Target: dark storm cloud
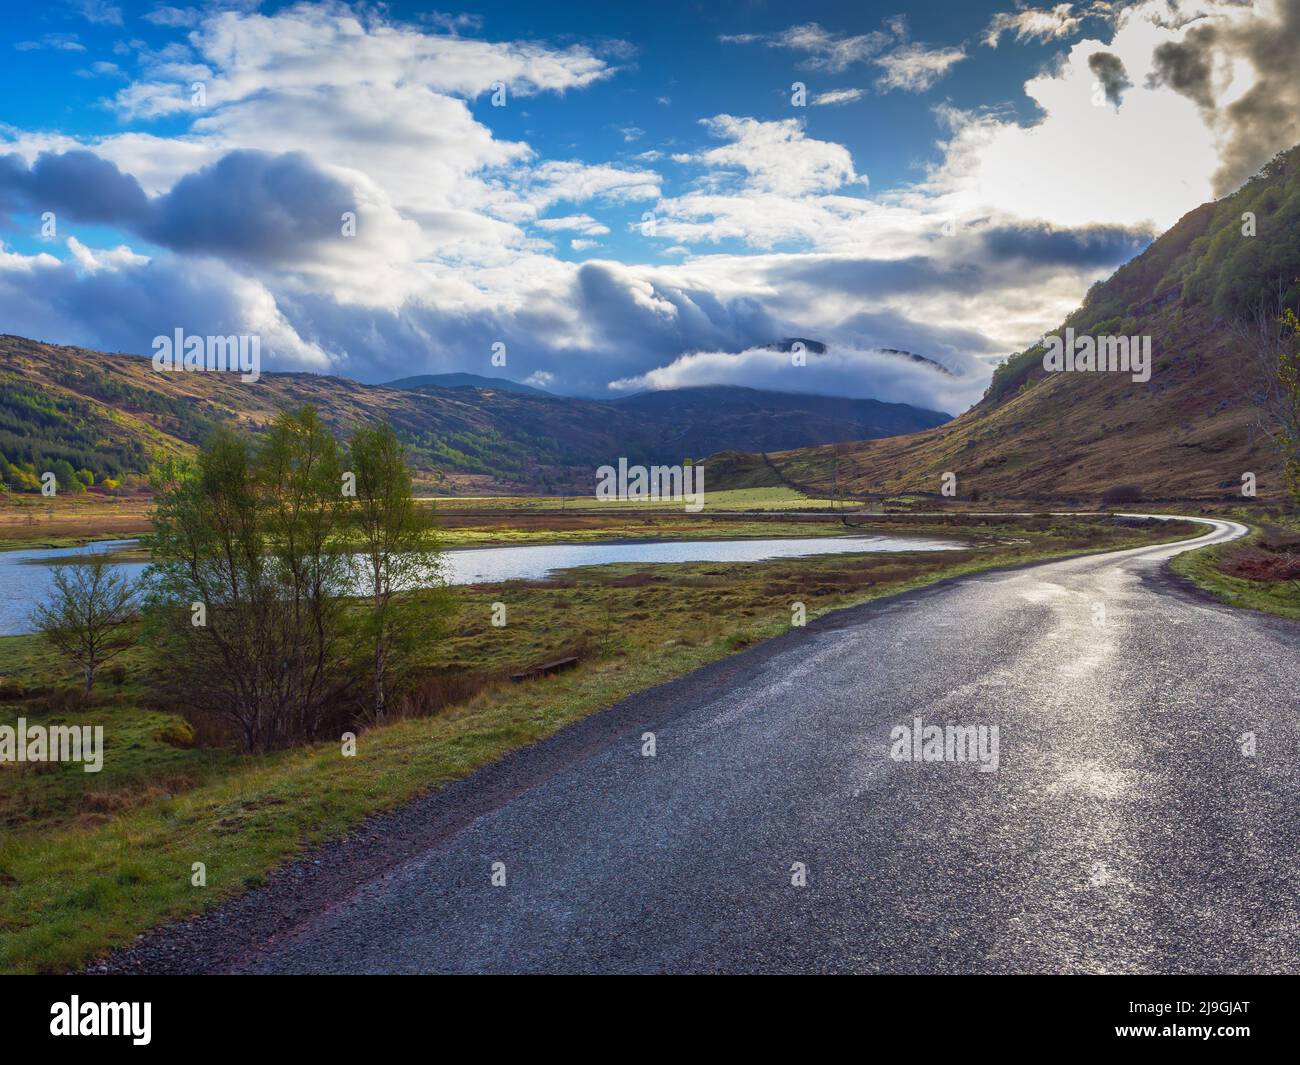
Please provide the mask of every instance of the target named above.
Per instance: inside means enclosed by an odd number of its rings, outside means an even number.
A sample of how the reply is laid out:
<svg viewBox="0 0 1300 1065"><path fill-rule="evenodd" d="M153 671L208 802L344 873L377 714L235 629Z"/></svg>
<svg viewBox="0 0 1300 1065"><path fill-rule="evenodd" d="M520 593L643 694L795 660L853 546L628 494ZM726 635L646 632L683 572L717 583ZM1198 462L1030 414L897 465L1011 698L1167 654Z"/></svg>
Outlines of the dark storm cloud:
<svg viewBox="0 0 1300 1065"><path fill-rule="evenodd" d="M90 151L40 154L30 168L16 154L0 158L0 206L8 210L52 211L73 221L114 226L136 234L164 248L191 253L233 257L256 263L289 262L339 234L343 212L354 209L354 197L346 185L321 171L302 153L279 154L244 150L230 152L211 165L182 178L168 193L150 200L133 177Z"/></svg>
<svg viewBox="0 0 1300 1065"><path fill-rule="evenodd" d="M1017 258L1037 264L1088 267L1118 266L1141 252L1156 236L1148 230L1104 225L1075 228L1062 228L1044 224L998 226L987 231L982 236L983 246L990 256L998 258Z"/></svg>
<svg viewBox="0 0 1300 1065"><path fill-rule="evenodd" d="M21 156L11 154L0 158L0 204L11 210L27 209L39 214L50 210L75 222L115 225L133 228L145 220L149 211L149 201L135 178L120 171L116 165L88 151L76 150L59 154L42 153L29 168Z"/></svg>
<svg viewBox="0 0 1300 1065"><path fill-rule="evenodd" d="M974 329L941 326L912 320L889 308L883 310L857 313L839 323L834 332L841 343L863 348L875 347L900 349L930 358L957 374L975 373L977 365L968 352L987 353L999 350L995 341Z"/></svg>
<svg viewBox="0 0 1300 1065"><path fill-rule="evenodd" d="M1214 26L1202 26L1189 30L1183 41L1166 43L1158 46L1153 53L1154 70L1148 77L1148 86L1166 85L1197 103L1202 108L1213 108L1214 102L1211 80L1212 72L1209 51L1215 39Z"/></svg>
<svg viewBox="0 0 1300 1065"><path fill-rule="evenodd" d="M470 315L414 304L406 305L396 312L380 307L342 305L329 295L305 291L276 294L277 307L300 336L343 356L332 371L376 385L401 377L444 371L468 371L522 379L538 369L554 369L553 360L540 357L546 349L538 338L551 335L563 324L523 310L499 314L487 309ZM505 343L508 362L504 369L492 367L493 344Z"/></svg>
<svg viewBox="0 0 1300 1065"><path fill-rule="evenodd" d="M386 308L342 305L327 295L277 292L277 307L301 337L333 351L351 353L336 371L373 384L412 374L455 370L504 375L522 381L537 373L552 375L563 393L606 396L609 380L642 372L669 362L685 350L741 350L789 335L791 326L772 317L760 304L747 297L727 301L708 291L672 287L647 281L614 262L587 262L577 271L569 288L552 294L558 302L528 301L508 310L484 308L466 314L412 301L395 312ZM492 367L493 344L505 344L506 366ZM581 325L582 340L572 339L575 318Z"/></svg>
<svg viewBox="0 0 1300 1065"><path fill-rule="evenodd" d="M859 258L820 258L809 262L782 264L780 272L784 281L799 283L859 296L883 297L902 294L942 290L969 294L979 292L985 285L984 274L977 264L965 261L950 262L924 256L912 256L894 260L871 260ZM953 250L958 251L958 238L948 238L954 241ZM965 249L967 242L961 241L961 248Z"/></svg>
<svg viewBox="0 0 1300 1065"><path fill-rule="evenodd" d="M935 292L976 295L1001 286L1023 284L1022 267L1091 269L1121 264L1140 252L1155 236L1147 230L1120 226L1056 227L1047 224L1029 223L970 230L935 242L935 254L880 260L851 257L820 257L809 261L781 263L772 284L803 284L856 296L876 298Z"/></svg>
<svg viewBox="0 0 1300 1065"><path fill-rule="evenodd" d="M1132 82L1128 79L1124 64L1117 55L1105 52L1096 52L1089 56L1088 63L1090 69L1103 87L1107 100L1117 107L1121 104L1123 91L1132 87Z"/></svg>
<svg viewBox="0 0 1300 1065"><path fill-rule="evenodd" d="M607 379L643 369L647 360L670 358L685 350L739 350L780 338L782 328L759 302L747 296L725 301L708 291L678 288L645 281L611 262L584 263L576 278L577 303L584 323L597 330L610 350L601 365L608 366Z"/></svg>
<svg viewBox="0 0 1300 1065"><path fill-rule="evenodd" d="M302 153L272 154L259 151L233 151L208 167L184 177L154 204L149 223L141 232L148 240L179 251L235 256L260 263L295 259L302 251L339 235L342 213L356 208L352 192L342 182L322 172Z"/></svg>
<svg viewBox="0 0 1300 1065"><path fill-rule="evenodd" d="M1162 45L1154 52L1155 71L1152 76L1154 84L1166 84L1193 100L1202 110L1208 122L1224 135L1221 163L1213 182L1216 197L1232 192L1273 156L1300 141L1300 0L1286 0L1278 6L1280 22L1252 19L1235 24L1223 22L1198 26L1188 31L1182 43ZM1212 94L1211 77L1216 53L1248 60L1257 75L1253 87L1229 105L1220 107Z"/></svg>
<svg viewBox="0 0 1300 1065"><path fill-rule="evenodd" d="M146 355L155 336L171 334L178 327L195 334L247 332L247 309L238 296L238 278L225 266L214 259L196 260L164 252L151 261L126 264L116 269L84 270L75 263L46 260L22 271L0 271L0 317L8 331L48 341Z"/></svg>

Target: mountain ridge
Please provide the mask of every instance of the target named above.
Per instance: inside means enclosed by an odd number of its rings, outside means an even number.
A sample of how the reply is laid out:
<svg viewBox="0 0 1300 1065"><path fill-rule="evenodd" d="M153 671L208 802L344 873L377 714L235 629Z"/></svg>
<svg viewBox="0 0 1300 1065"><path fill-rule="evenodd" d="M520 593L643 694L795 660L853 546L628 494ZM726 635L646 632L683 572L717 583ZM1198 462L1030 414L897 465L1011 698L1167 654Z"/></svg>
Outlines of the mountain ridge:
<svg viewBox="0 0 1300 1065"><path fill-rule="evenodd" d="M392 423L407 446L423 489L456 493L589 491L594 468L621 457L637 462L672 464L726 450L767 450L928 427L948 420L948 414L873 400L850 400L743 389L681 390L599 401L474 387L405 389L307 373L264 373L256 384L243 385L233 373L156 373L147 357L48 344L14 336L0 336L0 454L11 464L67 460L74 469L86 468L98 479L142 474L153 460L188 453L219 424L259 431L281 411L312 403L330 430L342 438L357 424L378 419Z"/></svg>
<svg viewBox="0 0 1300 1065"><path fill-rule="evenodd" d="M501 390L534 395L550 395L554 393L503 377L492 377L465 372L450 372L434 374L424 374L405 377L382 383L380 387L414 390L430 387L439 388L477 388Z"/></svg>

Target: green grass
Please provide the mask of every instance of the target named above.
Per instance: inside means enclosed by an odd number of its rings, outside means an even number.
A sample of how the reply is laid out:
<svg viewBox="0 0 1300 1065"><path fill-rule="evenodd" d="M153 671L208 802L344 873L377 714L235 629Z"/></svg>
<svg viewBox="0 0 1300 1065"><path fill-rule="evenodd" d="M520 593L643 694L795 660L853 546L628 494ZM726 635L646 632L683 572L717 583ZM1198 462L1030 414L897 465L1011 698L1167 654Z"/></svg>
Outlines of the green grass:
<svg viewBox="0 0 1300 1065"><path fill-rule="evenodd" d="M1174 571L1190 579L1198 586L1231 606L1256 610L1292 620L1300 620L1300 580L1256 580L1226 572L1224 566L1244 556L1257 553L1263 532L1258 526L1251 524L1251 534L1245 539L1181 554L1170 563ZM1268 525L1300 534L1300 519L1275 515ZM1238 520L1246 521L1243 516L1233 515Z"/></svg>
<svg viewBox="0 0 1300 1065"><path fill-rule="evenodd" d="M122 809L146 803L174 791L188 790L238 761L231 752L194 747L190 728L176 714L143 706L146 694L142 681L148 659L144 648L134 647L103 670L90 701L82 702L78 681L65 662L35 636L0 637L0 725L14 725L21 715L31 725L103 725L106 750L101 771L89 775L78 765L0 764L0 829L3 833L41 831L74 823L90 826L103 823Z"/></svg>
<svg viewBox="0 0 1300 1065"><path fill-rule="evenodd" d="M255 883L314 843L338 836L363 819L454 780L611 703L789 629L792 601L805 601L810 620L832 610L966 573L1042 559L1121 548L1200 533L1198 528L1131 530L1099 520L1043 518L1011 522L935 521L915 531L964 536L978 546L959 552L840 555L745 564L625 565L579 568L543 583L516 582L460 590L451 636L428 649L421 690L437 692L448 676L478 676L477 692L433 716L414 717L361 733L357 758L343 758L335 741L258 756L175 747L160 737L181 723L176 714L143 705L146 651L134 651L122 681L86 708L59 709L71 723L105 723L109 753L101 779L69 764L36 774L31 767L0 766L0 806L8 818L0 853L0 972L64 971L125 943L152 925L201 911ZM0 720L39 715L74 678L31 637L0 639ZM583 662L574 671L522 684L500 683L494 678L565 653L578 653ZM491 627L491 603L507 603L508 626ZM190 886L194 862L206 865L207 887Z"/></svg>
<svg viewBox="0 0 1300 1065"><path fill-rule="evenodd" d="M607 542L619 540L683 540L712 539L719 540L839 536L851 532L837 521L803 521L772 518L750 521L735 518L723 520L698 519L680 520L658 516L649 516L621 520L613 517L595 519L587 525L576 522L558 526L524 528L517 525L486 524L467 526L443 526L438 535L443 547L451 549L510 545Z"/></svg>

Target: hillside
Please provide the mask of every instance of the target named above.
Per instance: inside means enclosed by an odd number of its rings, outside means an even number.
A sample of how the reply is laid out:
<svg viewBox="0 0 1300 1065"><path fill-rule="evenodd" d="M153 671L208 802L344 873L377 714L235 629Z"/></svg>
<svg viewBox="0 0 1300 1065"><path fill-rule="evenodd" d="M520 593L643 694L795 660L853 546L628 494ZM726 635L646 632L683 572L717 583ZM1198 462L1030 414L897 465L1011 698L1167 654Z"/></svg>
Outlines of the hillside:
<svg viewBox="0 0 1300 1065"><path fill-rule="evenodd" d="M728 449L773 450L924 428L946 421L947 415L897 404L719 388L653 393L604 402L469 386L401 388L365 385L347 379L309 374L264 373L258 382L244 386L235 375L212 373L158 373L147 358L46 344L9 335L0 337L0 454L11 464L45 468L59 460L92 473L97 482L145 472L153 459L190 450L219 424L258 430L280 411L313 403L332 431L343 437L355 424L378 420L390 421L407 444L425 489L450 492L589 491L595 467L625 456L632 462L674 463ZM0 468L0 477L15 487L33 488L30 478L21 485Z"/></svg>
<svg viewBox="0 0 1300 1065"><path fill-rule="evenodd" d="M825 493L835 484L853 494L938 492L944 471L956 472L961 497L1094 501L1107 487L1134 483L1150 499L1213 499L1237 496L1246 470L1257 474L1259 496L1276 498L1282 491L1279 460L1255 430L1257 414L1247 395L1255 374L1249 356L1230 324L1281 279L1294 306L1300 269L1300 147L1279 156L1236 193L1191 211L1139 256L1090 290L1083 304L1053 333L1072 326L1077 334L1150 335L1153 355L1151 380L1139 384L1123 373L1045 373L1041 343L1009 358L996 372L982 401L942 427L903 437L759 456L731 455L712 463L712 483L719 487L789 482ZM1243 236L1243 214L1255 215L1256 236Z"/></svg>
<svg viewBox="0 0 1300 1065"><path fill-rule="evenodd" d="M796 448L822 442L858 440L910 433L946 423L950 415L901 404L874 400L781 393L734 386L704 386L668 391L645 392L614 401L609 405L645 417L674 422L674 441L682 454L700 457L726 450L749 450L743 442L762 438L766 444L757 450Z"/></svg>

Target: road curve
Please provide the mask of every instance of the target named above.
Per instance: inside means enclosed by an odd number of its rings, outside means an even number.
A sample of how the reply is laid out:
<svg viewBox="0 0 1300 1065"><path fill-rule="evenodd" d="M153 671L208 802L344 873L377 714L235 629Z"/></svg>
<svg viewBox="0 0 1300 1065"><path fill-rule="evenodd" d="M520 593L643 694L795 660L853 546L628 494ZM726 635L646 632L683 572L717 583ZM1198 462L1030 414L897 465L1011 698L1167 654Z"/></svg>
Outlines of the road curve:
<svg viewBox="0 0 1300 1065"><path fill-rule="evenodd" d="M844 612L746 653L724 686L686 678L671 685L677 707L669 715L647 700L645 716L576 760L242 960L236 970L259 972L831 972L1128 973L1300 971L1300 625L1228 608L1184 591L1161 565L1180 551L1244 534L1234 522L1208 521L1211 531L1198 540L1087 557L968 578ZM917 719L927 724L998 726L998 770L968 762L895 760L891 731ZM493 863L504 863L505 886L492 886ZM646 731L655 733L655 757L641 753Z"/></svg>

